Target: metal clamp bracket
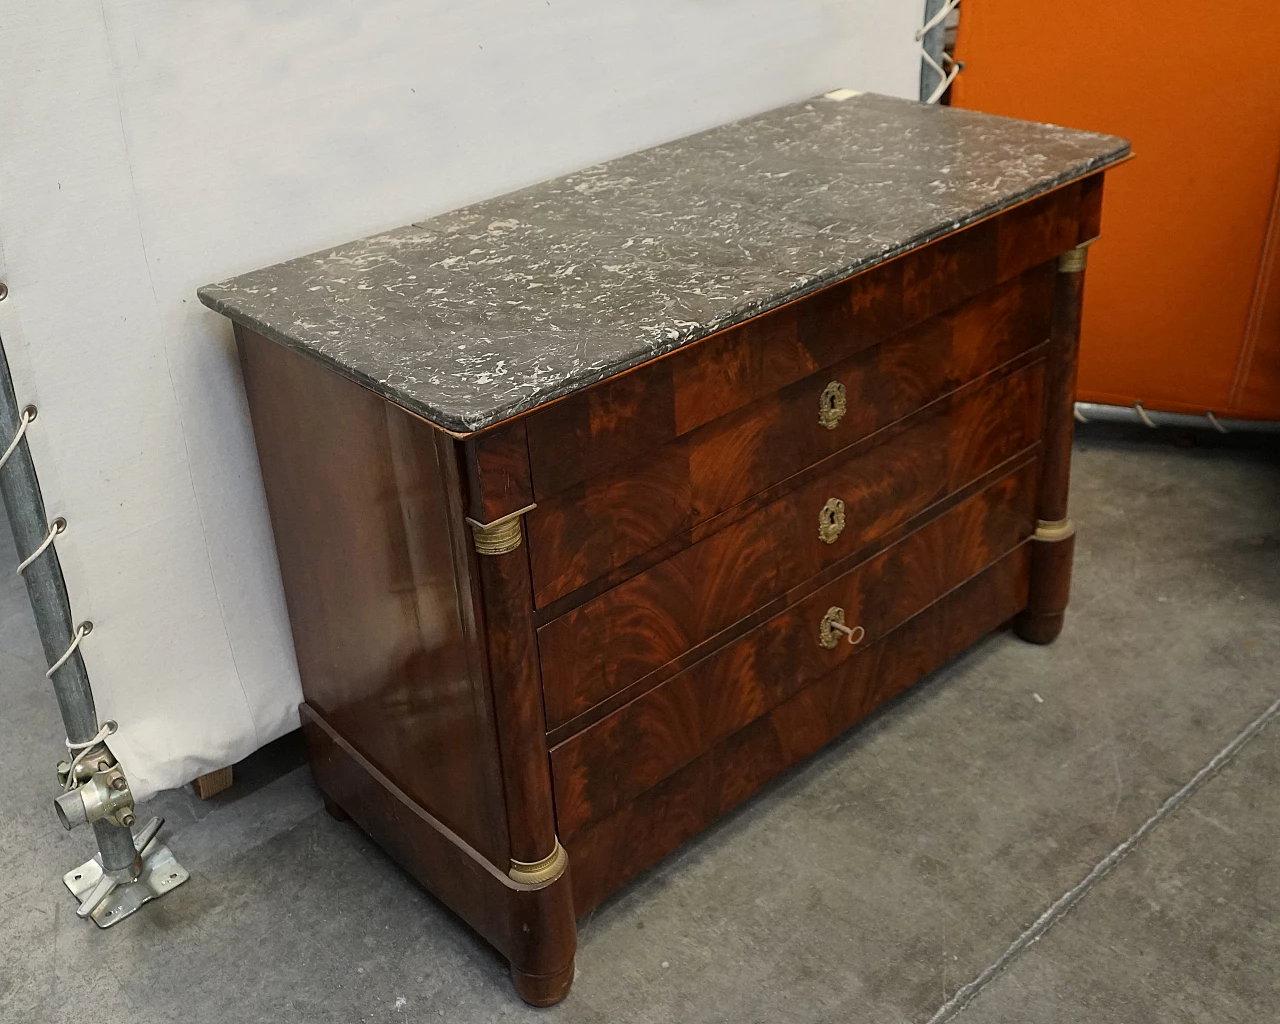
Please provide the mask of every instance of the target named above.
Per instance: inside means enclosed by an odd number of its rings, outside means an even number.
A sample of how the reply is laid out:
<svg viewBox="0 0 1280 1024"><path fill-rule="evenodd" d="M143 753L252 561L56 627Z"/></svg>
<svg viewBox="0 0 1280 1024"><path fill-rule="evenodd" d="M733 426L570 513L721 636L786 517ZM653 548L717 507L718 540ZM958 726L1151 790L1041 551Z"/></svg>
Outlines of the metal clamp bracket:
<svg viewBox="0 0 1280 1024"><path fill-rule="evenodd" d="M103 872L101 853L63 876L64 883L80 903L76 916L91 919L100 927L107 928L129 916L146 903L171 891L189 879L189 873L176 860L169 849L156 840L164 818L154 817L133 839L139 855L131 866L120 871Z"/></svg>

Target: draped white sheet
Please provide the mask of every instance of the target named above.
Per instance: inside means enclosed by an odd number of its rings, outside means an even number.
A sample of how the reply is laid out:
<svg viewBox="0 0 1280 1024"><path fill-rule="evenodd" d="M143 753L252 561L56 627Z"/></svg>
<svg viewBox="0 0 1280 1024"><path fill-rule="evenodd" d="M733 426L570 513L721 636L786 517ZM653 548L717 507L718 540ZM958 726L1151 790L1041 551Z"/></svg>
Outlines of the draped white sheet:
<svg viewBox="0 0 1280 1024"><path fill-rule="evenodd" d="M195 300L197 285L400 224L731 119L841 86L914 96L923 0L255 0L1 0L0 11L0 277L10 288L0 307L0 333L18 384L18 398L41 409L29 436L50 515L65 515L70 528L57 540L76 616L96 624L83 647L102 716L120 722L113 743L140 797L234 761L295 726L300 690L230 327Z"/></svg>

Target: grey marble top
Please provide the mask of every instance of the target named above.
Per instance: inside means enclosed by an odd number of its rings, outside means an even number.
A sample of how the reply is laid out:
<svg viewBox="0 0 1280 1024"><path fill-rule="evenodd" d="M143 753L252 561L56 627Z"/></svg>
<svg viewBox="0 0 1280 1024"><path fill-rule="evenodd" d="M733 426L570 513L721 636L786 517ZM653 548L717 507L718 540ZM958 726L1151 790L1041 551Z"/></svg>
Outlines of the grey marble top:
<svg viewBox="0 0 1280 1024"><path fill-rule="evenodd" d="M1129 143L1117 138L868 94L843 99L815 97L407 226L199 289L203 303L277 342L303 352L451 432L473 432L768 310L1125 157Z"/></svg>

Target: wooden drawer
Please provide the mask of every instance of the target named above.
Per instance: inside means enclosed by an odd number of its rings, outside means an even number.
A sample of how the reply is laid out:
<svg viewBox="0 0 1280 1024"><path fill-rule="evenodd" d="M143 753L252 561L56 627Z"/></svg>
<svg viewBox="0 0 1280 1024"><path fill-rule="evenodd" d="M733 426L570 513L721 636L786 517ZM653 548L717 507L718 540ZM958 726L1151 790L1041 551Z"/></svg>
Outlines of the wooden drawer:
<svg viewBox="0 0 1280 1024"><path fill-rule="evenodd" d="M527 518L536 607L541 608L784 479L997 368L1046 339L1052 290L1052 266L1034 269L892 339L862 352L623 464L600 473L556 495L538 498L538 506ZM832 385L843 388L844 415L825 427L819 413Z"/></svg>
<svg viewBox="0 0 1280 1024"><path fill-rule="evenodd" d="M1040 435L1043 364L1036 362L994 383L959 394L920 415L911 425L873 447L843 459L804 485L541 627L538 634L548 728L554 731L613 695L621 698L687 652L819 572L884 539L895 529L1033 446ZM843 502L844 527L834 537L825 508L832 499ZM820 535L821 525L827 526L827 542Z"/></svg>
<svg viewBox="0 0 1280 1024"><path fill-rule="evenodd" d="M769 706L775 692L764 686L757 706L770 708L640 795L622 802L608 791L607 777L585 794L617 809L570 833L560 826L573 865L574 910L583 915L620 886L749 797L786 768L823 747L868 714L1020 611L1027 602L1028 545L1023 545L874 643L861 644L854 656L846 656L835 668ZM687 738L684 723L670 720L666 723L677 751L706 745L697 722L688 724L694 736ZM581 784L567 781L566 789Z"/></svg>
<svg viewBox="0 0 1280 1024"><path fill-rule="evenodd" d="M1036 463L1033 459L878 554L863 561L732 643L647 691L606 718L557 745L551 753L558 828L562 838L646 790L711 747L868 646L1015 548L1032 534ZM820 622L832 607L839 607L848 625L865 631L857 647L837 633L830 648L819 643Z"/></svg>
<svg viewBox="0 0 1280 1024"><path fill-rule="evenodd" d="M802 298L686 348L604 380L535 411L526 419L533 496L539 501L629 459L642 454L926 320L1050 260L1078 242L1097 235L1101 179L1070 184Z"/></svg>

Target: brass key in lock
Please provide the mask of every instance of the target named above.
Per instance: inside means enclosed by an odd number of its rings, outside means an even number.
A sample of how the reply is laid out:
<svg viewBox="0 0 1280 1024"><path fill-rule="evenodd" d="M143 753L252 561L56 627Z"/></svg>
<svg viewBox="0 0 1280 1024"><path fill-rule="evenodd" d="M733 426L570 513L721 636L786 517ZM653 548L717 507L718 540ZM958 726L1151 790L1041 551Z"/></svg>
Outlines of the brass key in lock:
<svg viewBox="0 0 1280 1024"><path fill-rule="evenodd" d="M826 612L820 623L818 641L821 646L828 649L834 649L840 641L842 634L852 646L860 643L865 636L865 629L860 625L852 627L847 625L844 609L838 606L833 606Z"/></svg>

